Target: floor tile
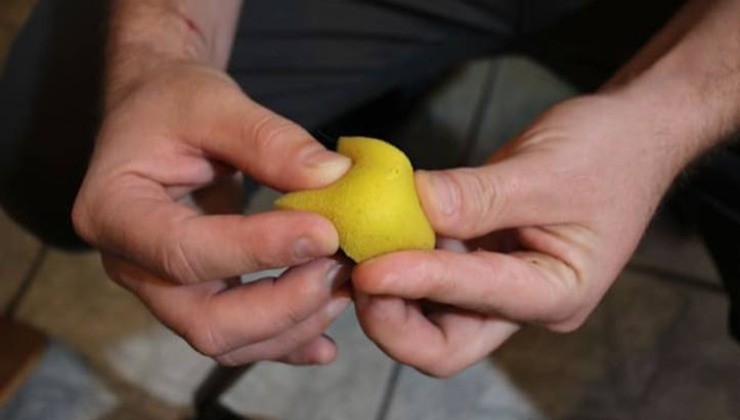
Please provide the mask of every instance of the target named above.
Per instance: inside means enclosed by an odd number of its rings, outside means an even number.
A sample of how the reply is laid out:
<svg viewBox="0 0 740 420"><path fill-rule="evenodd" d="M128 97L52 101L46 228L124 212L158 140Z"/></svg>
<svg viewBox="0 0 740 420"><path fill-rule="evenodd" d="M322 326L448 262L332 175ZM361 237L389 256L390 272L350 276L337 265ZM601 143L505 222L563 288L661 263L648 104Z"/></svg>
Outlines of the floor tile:
<svg viewBox="0 0 740 420"><path fill-rule="evenodd" d="M31 374L7 406L0 406L0 418L8 420L59 419L96 420L109 411L116 403L116 398L92 372L83 360L74 352L57 342L52 342Z"/></svg>
<svg viewBox="0 0 740 420"><path fill-rule="evenodd" d="M628 293L617 289L615 295L637 303L630 305L623 301L616 305L623 321L618 324L616 340L620 367L624 374L623 393L629 390L635 406L636 419L693 419L697 418L736 419L740 409L740 343L733 341L727 333L727 298L722 294L700 291L678 285L672 285L633 277L624 280L619 287L633 289ZM652 340L647 340L640 330L652 330ZM662 295L661 305L649 296ZM674 303L667 304L668 293L673 294ZM642 378L642 383L635 383L635 378Z"/></svg>
<svg viewBox="0 0 740 420"><path fill-rule="evenodd" d="M374 420L392 367L392 362L375 347L363 334L352 311L348 311L335 322L328 334L336 341L339 348L339 357L333 364L323 367L306 367L300 368L272 363L260 363L225 395L225 403L236 412L247 413L284 420L342 420L346 419L361 420Z"/></svg>
<svg viewBox="0 0 740 420"><path fill-rule="evenodd" d="M170 377L188 373L186 361L203 359L180 339L161 326L135 297L108 279L102 268L97 253L71 254L51 250L34 280L28 294L20 307L19 317L64 342L84 357L119 400L119 406L110 411L110 418L122 418L126 412L133 411L141 418L175 419L189 403L200 377L193 378L190 384L173 383ZM167 399L173 392L181 397L172 401ZM209 362L200 371L205 374ZM175 344L163 346L163 342Z"/></svg>
<svg viewBox="0 0 740 420"><path fill-rule="evenodd" d="M502 58L476 60L464 66L430 92L423 103L410 116L408 121L398 134L398 144L412 159L416 167L425 169L458 166L462 164L480 165L494 152L528 125L538 116L554 104L574 95L574 90L566 83L525 57L507 56Z"/></svg>
<svg viewBox="0 0 740 420"><path fill-rule="evenodd" d="M687 298L677 287L648 276L625 272L616 282L603 302L607 311L610 345L607 349L618 385L617 392L623 404L632 408L647 391L653 379L660 371L665 337L678 327L677 323L681 313L686 310Z"/></svg>
<svg viewBox="0 0 740 420"><path fill-rule="evenodd" d="M481 164L505 143L512 139L526 128L540 115L555 104L576 94L571 86L541 66L527 58L518 56L507 56L494 60L494 79L490 92L490 96L482 105L480 126L477 130L474 145L467 163L474 165Z"/></svg>
<svg viewBox="0 0 740 420"><path fill-rule="evenodd" d="M569 418L573 415L584 412L593 417L607 417L615 412L608 356L605 347L605 311L600 306L580 330L569 334L558 334L534 327L528 327L522 330L500 349L493 354L491 360L507 374L512 382L520 389L547 418L552 419Z"/></svg>
<svg viewBox="0 0 740 420"><path fill-rule="evenodd" d="M393 139L397 146L408 155L416 168L425 169L434 169L455 166L464 158L463 154L467 152L466 144L471 141L472 132L475 119L476 109L484 96L483 91L496 63L494 60L486 59L474 61L462 67L429 92L422 103L413 111L406 122Z"/></svg>
<svg viewBox="0 0 740 420"><path fill-rule="evenodd" d="M728 335L726 322L728 303L724 294L684 286L665 279L660 280L649 276L625 273L613 287L605 302L610 318L610 357L620 405L629 409L630 418L659 419L691 419L698 418L733 419L738 411L740 396L740 344L732 341Z"/></svg>
<svg viewBox="0 0 740 420"><path fill-rule="evenodd" d="M731 419L738 409L740 398L740 346L730 339L726 331L727 301L725 295L695 289L637 273L626 272L620 277L583 328L571 334L560 335L533 328L526 329L493 355L493 359L522 391L548 418L559 419L683 419L706 418Z"/></svg>
<svg viewBox="0 0 740 420"><path fill-rule="evenodd" d="M5 308L16 293L24 278L28 273L42 246L40 242L17 225L0 209L0 308Z"/></svg>
<svg viewBox="0 0 740 420"><path fill-rule="evenodd" d="M106 350L156 322L140 302L129 293L108 279L96 253L70 254L57 251L50 251L19 310L19 317L46 332L58 337L97 364L106 365Z"/></svg>
<svg viewBox="0 0 740 420"><path fill-rule="evenodd" d="M137 389L144 391L155 399L172 406L187 406L191 404L196 389L214 364L212 360L197 353L183 340L158 323L150 326L113 343L106 349L105 361L115 373Z"/></svg>
<svg viewBox="0 0 740 420"><path fill-rule="evenodd" d="M547 418L537 410L526 394L519 390L503 371L493 363L486 360L449 379L442 380L429 378L408 367L404 367L400 372L399 379L386 419L391 420L440 420L455 419L478 420L490 419L505 420L534 420Z"/></svg>

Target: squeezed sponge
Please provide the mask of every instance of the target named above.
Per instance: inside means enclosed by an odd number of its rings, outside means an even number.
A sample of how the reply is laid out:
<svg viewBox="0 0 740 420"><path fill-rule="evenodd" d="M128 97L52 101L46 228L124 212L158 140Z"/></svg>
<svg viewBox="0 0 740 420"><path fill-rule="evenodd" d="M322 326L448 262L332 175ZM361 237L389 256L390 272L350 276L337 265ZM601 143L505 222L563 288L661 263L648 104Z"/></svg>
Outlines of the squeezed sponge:
<svg viewBox="0 0 740 420"><path fill-rule="evenodd" d="M433 249L435 244L435 234L420 204L415 185L412 166L405 154L393 146L381 140L361 137L344 137L339 140L338 152L352 159L353 165L340 180L324 188L290 193L277 200L274 204L281 209L302 210L315 212L329 219L338 231L342 250L351 258L358 263L376 256L397 251L413 249Z"/></svg>

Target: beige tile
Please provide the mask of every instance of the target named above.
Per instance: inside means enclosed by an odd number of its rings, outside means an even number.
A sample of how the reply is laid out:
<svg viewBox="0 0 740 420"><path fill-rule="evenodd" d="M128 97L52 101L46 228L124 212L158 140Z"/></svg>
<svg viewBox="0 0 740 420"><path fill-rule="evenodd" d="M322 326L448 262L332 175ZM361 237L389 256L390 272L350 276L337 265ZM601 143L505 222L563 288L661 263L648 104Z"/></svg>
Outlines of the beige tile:
<svg viewBox="0 0 740 420"><path fill-rule="evenodd" d="M108 279L103 270L96 253L71 254L55 251L51 251L40 269L28 294L19 311L20 318L61 339L89 358L98 365L104 365L106 349L156 322L138 300Z"/></svg>
<svg viewBox="0 0 740 420"><path fill-rule="evenodd" d="M476 109L477 101L470 98L480 98L482 89L495 64L494 60L486 59L471 62L461 68L427 94L426 100L414 109L393 140L406 153L417 168L432 169L453 166L463 157L463 144L470 137Z"/></svg>
<svg viewBox="0 0 740 420"><path fill-rule="evenodd" d="M528 398L495 364L484 361L448 379L440 380L429 378L410 368L405 367L401 369L396 390L392 398L386 419L391 420L421 419L426 420L444 420L451 419L484 420L490 419L503 420L536 420L550 418L540 413Z"/></svg>
<svg viewBox="0 0 740 420"><path fill-rule="evenodd" d="M124 393L118 406L110 412L103 416L101 420L179 420L188 418L191 411L189 407L178 407L166 404L138 390L134 390Z"/></svg>
<svg viewBox="0 0 740 420"><path fill-rule="evenodd" d="M150 397L173 406L187 406L192 400L194 392L213 365L213 361L196 353L187 343L160 324L154 324L150 327L127 336L122 339L112 343L107 347L105 359L117 378L121 378L127 384L139 390L145 391Z"/></svg>
<svg viewBox="0 0 740 420"><path fill-rule="evenodd" d="M497 66L490 99L484 106L481 124L470 159L471 164L480 165L505 143L514 138L530 125L540 115L555 104L575 95L576 91L571 86L548 69L526 57L520 56L506 56L496 60Z"/></svg>
<svg viewBox="0 0 740 420"><path fill-rule="evenodd" d="M164 330L137 299L108 279L101 266L97 253L71 254L51 250L40 269L26 298L20 308L19 317L69 345L85 357L111 390L115 393L119 401L118 407L105 418L116 419L140 418L145 419L182 419L186 405L174 405L155 395L123 373L130 371L157 370L152 364L160 356L159 342L147 331ZM133 340L140 348L140 358L113 357L124 351ZM159 370L171 371L178 368L171 365ZM201 357L193 351L188 349L191 357ZM149 339L136 341L141 336ZM190 388L182 392L192 392Z"/></svg>
<svg viewBox="0 0 740 420"><path fill-rule="evenodd" d="M732 340L727 333L727 316L728 304L726 296L716 293L700 292L680 286L669 286L679 298L678 305L673 307L659 306L645 297L649 288L654 290L669 288L666 284L644 283L636 288L634 284L631 300L641 302L633 314L625 315L632 318L629 328L617 328L622 370L626 373L633 371L632 375L626 375L625 387L633 386L629 379L644 377L644 386L637 388L643 390L642 395L634 395L635 411L639 418L650 419L668 418L677 420L703 418L735 420L740 410L740 344ZM659 328L653 328L653 349L648 351L643 334L643 345L634 345L641 339L635 339L635 330L649 329L650 319L662 318ZM668 317L661 312L673 312L672 322L665 322ZM649 376L641 372L651 365L652 371ZM636 283L639 279L632 279L628 282Z"/></svg>
<svg viewBox="0 0 740 420"><path fill-rule="evenodd" d="M612 386L607 352L605 348L605 312L603 308L599 308L580 330L569 334L558 334L534 327L525 328L500 349L492 355L493 362L506 372L512 382L545 414L546 418L568 418L580 412L587 411L591 417L598 418L606 417L613 412L615 403L612 397Z"/></svg>
<svg viewBox="0 0 740 420"><path fill-rule="evenodd" d="M339 356L332 364L322 367L295 367L274 363L260 363L240 380L235 385L224 397L223 402L237 413L247 413L282 420L339 420L350 419L355 420L374 419L378 408L393 364L362 332L352 311L346 311L327 332L338 344Z"/></svg>
<svg viewBox="0 0 740 420"><path fill-rule="evenodd" d="M740 394L740 346L730 340L726 332L727 301L723 295L695 290L644 275L626 272L619 278L596 311L581 329L571 334L561 335L534 328L527 328L491 357L518 387L550 418L587 419L634 418L656 419L669 418L707 418L730 419L729 414L737 411ZM702 417L702 413L712 413L712 417Z"/></svg>
<svg viewBox="0 0 740 420"><path fill-rule="evenodd" d="M678 320L686 305L686 295L674 286L644 275L625 272L613 286L604 303L606 308L610 338L609 355L615 371L615 376L618 383L618 391L624 402L634 405L647 390L653 377L659 373L663 351L662 345L665 336L671 332L677 325Z"/></svg>
<svg viewBox="0 0 740 420"><path fill-rule="evenodd" d="M607 350L614 387L621 413L629 418L660 419L693 419L698 418L735 419L740 407L740 345L732 341L727 332L727 298L723 294L703 291L643 275L624 273L615 284L605 300Z"/></svg>
<svg viewBox="0 0 740 420"><path fill-rule="evenodd" d="M9 302L18 289L24 277L28 272L41 247L41 243L17 225L6 215L4 211L0 210L0 307L4 308Z"/></svg>

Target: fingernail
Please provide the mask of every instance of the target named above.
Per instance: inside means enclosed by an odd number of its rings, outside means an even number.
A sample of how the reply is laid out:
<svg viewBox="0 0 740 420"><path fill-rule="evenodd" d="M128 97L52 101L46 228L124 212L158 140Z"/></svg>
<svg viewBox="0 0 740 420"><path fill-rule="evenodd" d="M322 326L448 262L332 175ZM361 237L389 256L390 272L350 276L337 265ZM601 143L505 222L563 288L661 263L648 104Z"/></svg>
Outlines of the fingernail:
<svg viewBox="0 0 740 420"><path fill-rule="evenodd" d="M307 154L303 159L303 163L307 166L319 171L324 179L328 182L334 181L340 178L349 169L352 164L350 159L342 155L322 148Z"/></svg>
<svg viewBox="0 0 740 420"><path fill-rule="evenodd" d="M320 247L314 240L307 238L300 238L295 241L294 247L294 253L298 260L304 260L319 256L321 252Z"/></svg>
<svg viewBox="0 0 740 420"><path fill-rule="evenodd" d="M334 298L327 304L326 308L326 312L328 316L332 318L337 316L341 314L349 305L351 303L351 299L344 297L337 297L339 298Z"/></svg>
<svg viewBox="0 0 740 420"><path fill-rule="evenodd" d="M457 211L460 205L460 191L454 184L448 174L438 172L436 173L420 171L422 177L430 187L435 208L444 216L451 216Z"/></svg>
<svg viewBox="0 0 740 420"><path fill-rule="evenodd" d="M351 271L351 267L347 264L335 260L331 260L334 262L327 271L326 276L326 280L329 286L333 290L338 289L345 285L349 280Z"/></svg>

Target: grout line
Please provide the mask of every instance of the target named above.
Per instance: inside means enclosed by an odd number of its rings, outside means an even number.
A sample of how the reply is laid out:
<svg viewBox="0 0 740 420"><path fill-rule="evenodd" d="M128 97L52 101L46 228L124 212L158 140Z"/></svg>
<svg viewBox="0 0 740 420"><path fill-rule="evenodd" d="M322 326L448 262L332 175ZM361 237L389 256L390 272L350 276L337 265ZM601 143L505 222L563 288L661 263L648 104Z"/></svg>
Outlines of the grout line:
<svg viewBox="0 0 740 420"><path fill-rule="evenodd" d="M38 273L48 253L48 247L43 244L36 254L29 268L24 276L22 281L12 298L8 303L4 311L4 316L10 320L14 319L17 313L19 307L23 300L26 296Z"/></svg>
<svg viewBox="0 0 740 420"><path fill-rule="evenodd" d="M666 269L645 264L630 262L624 269L638 273L649 275L651 279L664 282L685 286L702 291L712 293L725 294L726 290L721 284L711 283L709 279L679 273Z"/></svg>
<svg viewBox="0 0 740 420"><path fill-rule="evenodd" d="M386 386L376 417L376 420L386 420L391 406L400 375L402 367L400 363L394 361Z"/></svg>

